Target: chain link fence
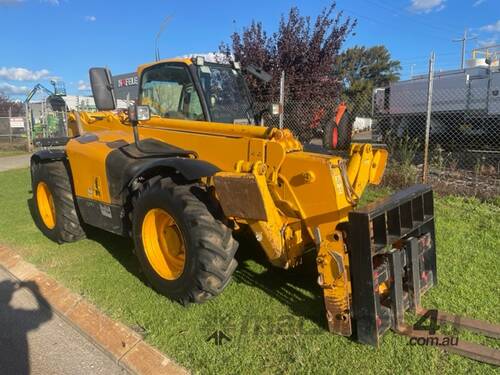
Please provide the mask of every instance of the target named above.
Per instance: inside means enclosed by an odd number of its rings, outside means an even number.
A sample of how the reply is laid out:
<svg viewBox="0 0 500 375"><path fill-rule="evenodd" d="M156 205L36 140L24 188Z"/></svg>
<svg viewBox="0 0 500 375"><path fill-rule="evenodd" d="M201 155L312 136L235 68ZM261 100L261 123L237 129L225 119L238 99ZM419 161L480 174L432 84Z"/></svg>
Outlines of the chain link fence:
<svg viewBox="0 0 500 375"><path fill-rule="evenodd" d="M431 183L437 191L484 197L488 198L500 195L500 70L496 67L488 68L481 67L420 76L408 80L396 82L386 87L375 89L372 93L351 98L343 97L350 115L348 131L352 131L352 141L385 144L390 153L390 162L385 179L388 184L398 187L420 182ZM331 136L327 129L332 126L341 99L326 100L322 98L315 101L303 102L286 100L286 91L282 117L283 127L291 130L302 142L325 145L325 136ZM267 126L279 127L279 116L267 116L265 120ZM265 107L265 103L260 103L259 107Z"/></svg>
<svg viewBox="0 0 500 375"><path fill-rule="evenodd" d="M8 155L12 153L24 152L28 152L28 143L26 118L24 114L20 114L12 115L12 113L6 112L7 113L0 112L0 154Z"/></svg>
<svg viewBox="0 0 500 375"><path fill-rule="evenodd" d="M385 143L395 151L400 164L409 168L415 167L425 181L440 187L444 191L486 196L499 195L500 154L500 98L496 90L483 81L484 87L474 87L473 83L467 84L465 75L462 87L453 87L441 77L436 78L429 94L428 79L418 78L376 91L374 95L374 124L372 138ZM457 76L455 83L459 83Z"/></svg>
<svg viewBox="0 0 500 375"><path fill-rule="evenodd" d="M254 113L260 113L266 126L289 128L304 144L331 145L333 136L332 127L336 120L337 111L341 103L345 103L349 115L346 127L337 127L340 139L347 131L354 142L367 142L386 145L391 156L385 180L391 186L400 187L423 181L433 184L435 189L447 192L487 197L500 196L500 70L498 66L483 66L434 74L431 66L429 74L399 81L364 94L349 95L344 93L337 98L329 98L319 95L313 100L303 101L293 100L292 93L300 92L301 87L285 87L283 96L278 93L269 93L267 100L254 105ZM11 116L7 113L0 113L0 150L28 150L28 134L35 145L37 139L62 137L66 135L66 112L59 110L57 103L38 102L28 105L28 115ZM239 107L231 112L240 111L235 116L245 123L248 113ZM271 115L270 104L280 104L281 115Z"/></svg>
<svg viewBox="0 0 500 375"><path fill-rule="evenodd" d="M61 139L67 136L67 115L66 106L63 100L59 97L55 97L51 100L39 100L23 106L24 112L13 114L9 111L5 113L0 111L0 153L4 155L21 152L30 152L44 146L39 141L46 140L54 140ZM54 100L61 102L54 104Z"/></svg>

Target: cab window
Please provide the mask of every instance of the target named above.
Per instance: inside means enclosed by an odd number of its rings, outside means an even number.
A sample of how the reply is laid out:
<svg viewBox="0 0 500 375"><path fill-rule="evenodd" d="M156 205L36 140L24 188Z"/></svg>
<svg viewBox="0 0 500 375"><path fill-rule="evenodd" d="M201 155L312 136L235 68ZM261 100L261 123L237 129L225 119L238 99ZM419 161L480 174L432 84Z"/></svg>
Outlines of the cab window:
<svg viewBox="0 0 500 375"><path fill-rule="evenodd" d="M199 97L186 66L167 64L162 64L148 69L143 74L141 86L141 93L140 97L142 105L148 105L151 110L151 114L157 116L164 118L186 119L193 120L205 120Z"/></svg>

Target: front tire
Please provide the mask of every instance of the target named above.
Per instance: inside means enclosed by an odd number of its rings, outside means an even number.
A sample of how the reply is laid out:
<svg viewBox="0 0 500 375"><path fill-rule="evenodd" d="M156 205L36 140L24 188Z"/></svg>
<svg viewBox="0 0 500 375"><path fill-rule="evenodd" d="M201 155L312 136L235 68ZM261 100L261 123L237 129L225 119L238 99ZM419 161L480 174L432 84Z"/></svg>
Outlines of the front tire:
<svg viewBox="0 0 500 375"><path fill-rule="evenodd" d="M33 194L34 216L34 220L38 228L49 238L54 241L59 243L68 242L73 242L85 237L85 234L83 229L75 206L72 186L68 169L64 161L56 161L42 162L34 160L31 165L32 189Z"/></svg>
<svg viewBox="0 0 500 375"><path fill-rule="evenodd" d="M176 185L170 178L157 176L145 182L133 199L132 223L136 254L146 277L156 291L184 305L194 302L201 303L221 293L228 284L237 265L234 257L238 244L233 238L231 230L213 215L203 200L209 196L205 189L199 184Z"/></svg>

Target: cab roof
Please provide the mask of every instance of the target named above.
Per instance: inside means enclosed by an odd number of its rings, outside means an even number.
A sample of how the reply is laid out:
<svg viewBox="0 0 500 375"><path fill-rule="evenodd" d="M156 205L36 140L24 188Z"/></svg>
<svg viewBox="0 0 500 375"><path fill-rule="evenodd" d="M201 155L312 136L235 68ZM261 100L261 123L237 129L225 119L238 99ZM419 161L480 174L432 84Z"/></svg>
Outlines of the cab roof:
<svg viewBox="0 0 500 375"><path fill-rule="evenodd" d="M140 65L137 70L138 75L140 76L143 70L152 66L159 64L170 62L177 62L184 63L188 65L190 65L193 63L191 59L192 58L166 58L168 59L164 59L157 61Z"/></svg>

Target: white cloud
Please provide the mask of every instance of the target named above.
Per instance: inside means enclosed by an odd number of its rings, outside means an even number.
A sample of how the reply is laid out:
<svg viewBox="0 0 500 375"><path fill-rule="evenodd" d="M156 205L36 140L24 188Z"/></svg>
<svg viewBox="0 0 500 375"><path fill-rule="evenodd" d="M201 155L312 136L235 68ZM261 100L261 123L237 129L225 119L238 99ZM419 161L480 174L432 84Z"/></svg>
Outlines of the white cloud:
<svg viewBox="0 0 500 375"><path fill-rule="evenodd" d="M2 93L6 95L18 95L27 94L30 90L31 89L25 86L16 86L8 83L4 83L0 82L0 93Z"/></svg>
<svg viewBox="0 0 500 375"><path fill-rule="evenodd" d="M96 16L92 15L88 16L86 16L84 17L85 21L91 22L95 22L97 20Z"/></svg>
<svg viewBox="0 0 500 375"><path fill-rule="evenodd" d="M498 22L492 24L486 25L480 28L481 31L490 32L500 32L500 20L496 21Z"/></svg>
<svg viewBox="0 0 500 375"><path fill-rule="evenodd" d="M0 78L11 80L20 81L30 81L39 80L43 78L49 78L49 70L45 69L34 71L25 68L15 67L8 68L6 67L0 67Z"/></svg>
<svg viewBox="0 0 500 375"><path fill-rule="evenodd" d="M438 11L442 10L445 6L445 4L444 6L445 0L411 0L410 10L419 13L429 13L433 11Z"/></svg>
<svg viewBox="0 0 500 375"><path fill-rule="evenodd" d="M482 40L478 40L478 45L481 47L489 47L497 44L497 42L498 38L496 36L494 37Z"/></svg>
<svg viewBox="0 0 500 375"><path fill-rule="evenodd" d="M90 84L82 80L79 80L78 83L78 90L81 91L87 91L91 89Z"/></svg>
<svg viewBox="0 0 500 375"><path fill-rule="evenodd" d="M477 0L473 3L473 7L476 7L484 3L486 0Z"/></svg>
<svg viewBox="0 0 500 375"><path fill-rule="evenodd" d="M51 5L57 6L60 5L60 0L41 0L41 2L50 4Z"/></svg>

